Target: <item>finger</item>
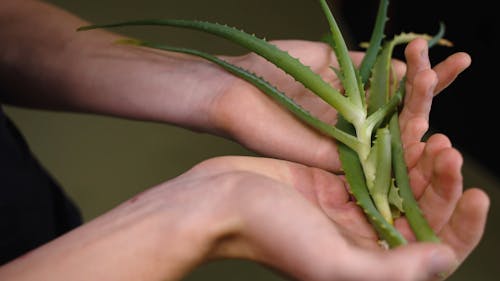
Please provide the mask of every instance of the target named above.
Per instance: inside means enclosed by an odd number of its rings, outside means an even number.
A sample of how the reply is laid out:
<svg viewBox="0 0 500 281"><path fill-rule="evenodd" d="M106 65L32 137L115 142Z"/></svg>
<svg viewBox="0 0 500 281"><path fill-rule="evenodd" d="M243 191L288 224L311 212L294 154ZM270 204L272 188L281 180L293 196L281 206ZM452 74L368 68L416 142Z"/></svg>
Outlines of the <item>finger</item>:
<svg viewBox="0 0 500 281"><path fill-rule="evenodd" d="M391 64L391 70L396 74L394 75L398 78L398 82L406 73L407 67L406 63L398 59L392 59Z"/></svg>
<svg viewBox="0 0 500 281"><path fill-rule="evenodd" d="M459 52L452 55L443 61L436 65L433 69L436 73L438 78L438 82L436 87L434 91L434 95L436 95L453 82L459 74L469 67L471 63L471 58L468 54L463 52Z"/></svg>
<svg viewBox="0 0 500 281"><path fill-rule="evenodd" d="M354 51L350 51L349 54L350 57L356 67L359 67L366 53L367 52Z"/></svg>
<svg viewBox="0 0 500 281"><path fill-rule="evenodd" d="M432 102L434 90L436 86L437 82L437 74L432 70L428 69L422 71L415 75L411 93L406 97L405 101L405 105L402 112L402 116L403 120L407 120L413 118L421 118L425 120L428 120Z"/></svg>
<svg viewBox="0 0 500 281"><path fill-rule="evenodd" d="M444 243L452 247L456 255L459 265L465 259L478 244L484 232L490 201L487 194L482 190L475 188L469 188L464 192L457 205L451 218L448 223L443 229L439 235Z"/></svg>
<svg viewBox="0 0 500 281"><path fill-rule="evenodd" d="M394 249L394 251L369 250L365 248L354 247L346 241L333 225L320 216L314 213L318 211L305 206L298 208L298 204L284 194L279 194L274 200L265 200L272 203L273 212L269 213L266 208L258 207L244 223L243 235L246 239L239 251L231 252L247 254L242 258L249 258L278 269L300 280L365 280L368 274L371 281L394 280L396 275L398 280L429 280L443 272L447 272L455 261L453 252L446 245L434 244L414 244ZM287 216L279 215L286 211ZM295 241L290 248L290 241ZM287 206L293 202L293 207ZM292 222L289 218L294 218Z"/></svg>
<svg viewBox="0 0 500 281"><path fill-rule="evenodd" d="M448 247L444 245L425 243L416 243L393 249L389 251L370 252L364 251L356 252L354 256L345 258L346 262L342 265L344 268L344 272L348 272L349 276L342 276L337 280L402 280L435 280L438 276L444 272L448 272L455 262L455 257L453 251ZM354 264L352 260L356 261Z"/></svg>
<svg viewBox="0 0 500 281"><path fill-rule="evenodd" d="M405 51L408 63L408 68L406 86L407 93L404 102L404 106L400 116L403 139L403 145L407 146L412 143L419 142L428 129L428 121L431 108L434 89L437 84L438 77L434 71L430 69L430 62L427 53L427 42L422 39L412 41L407 47Z"/></svg>
<svg viewBox="0 0 500 281"><path fill-rule="evenodd" d="M426 143L422 142L418 142L416 143L415 143L405 147L405 161L407 164L408 169L411 170L415 167L420 159L421 156L424 151Z"/></svg>
<svg viewBox="0 0 500 281"><path fill-rule="evenodd" d="M421 142L423 137L428 130L429 126L428 120L420 117L413 118L407 119L402 123L405 125L401 125L401 138L402 144L405 149ZM406 117L400 118L401 119L409 117Z"/></svg>
<svg viewBox="0 0 500 281"><path fill-rule="evenodd" d="M416 74L426 69L430 69L431 65L428 56L428 45L427 41L421 38L418 38L413 40L406 46L405 51L405 56L407 63L407 73L406 77L407 81L407 85L412 85L414 81ZM412 90L407 88L407 92L410 92Z"/></svg>
<svg viewBox="0 0 500 281"><path fill-rule="evenodd" d="M450 219L463 190L461 170L463 160L458 151L452 148L443 148L435 157L435 162L430 183L420 199L419 204L429 223L435 232L440 232L443 227Z"/></svg>
<svg viewBox="0 0 500 281"><path fill-rule="evenodd" d="M410 180L414 195L419 201L419 205L433 229L440 229L449 218L462 189L462 184L460 170L462 162L461 155L451 147L449 140L443 135L432 135L427 143L420 142L409 146L405 152L406 159L410 173ZM396 226L409 241L415 241L415 236L409 225L407 220L403 218L395 221Z"/></svg>
<svg viewBox="0 0 500 281"><path fill-rule="evenodd" d="M434 170L434 164L436 156L441 151L445 149L451 148L451 143L448 138L444 135L440 134L435 134L430 136L426 143L421 156L415 167L409 171L410 181L415 196L418 200L422 196L426 189L425 189L431 182L433 176Z"/></svg>
<svg viewBox="0 0 500 281"><path fill-rule="evenodd" d="M400 116L403 146L407 146L413 143L420 142L425 133L427 132L429 125L428 121L432 103L434 89L437 82L437 78L435 72L431 70L424 70L417 74L414 80L411 92L405 99L405 105L402 110Z"/></svg>

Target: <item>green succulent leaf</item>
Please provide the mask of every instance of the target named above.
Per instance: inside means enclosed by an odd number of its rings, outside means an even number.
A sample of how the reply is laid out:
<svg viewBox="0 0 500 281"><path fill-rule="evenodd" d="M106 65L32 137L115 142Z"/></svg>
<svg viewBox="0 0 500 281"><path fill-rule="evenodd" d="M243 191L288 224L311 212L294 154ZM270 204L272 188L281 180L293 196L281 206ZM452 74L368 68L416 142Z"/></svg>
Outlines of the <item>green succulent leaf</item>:
<svg viewBox="0 0 500 281"><path fill-rule="evenodd" d="M387 222L376 207L369 193L360 159L355 151L342 144L339 144L339 154L343 169L349 186L349 190L353 195L357 203L366 215L367 218L377 232L381 240L386 242L391 248L407 244L407 240L402 235L394 226ZM352 126L344 119L340 118L337 124L337 127L345 131L353 133Z"/></svg>
<svg viewBox="0 0 500 281"><path fill-rule="evenodd" d="M331 40L327 41L331 43L331 46L335 53L339 64L342 75L339 77L345 90L346 94L352 102L354 104L359 108L364 108L365 99L364 92L361 92L358 86L358 80L356 76L355 68L350 58L348 49L339 27L332 14L326 0L320 0L320 4L330 26Z"/></svg>
<svg viewBox="0 0 500 281"><path fill-rule="evenodd" d="M373 66L375 62L381 48L382 42L385 36L385 25L387 21L387 13L389 1L387 0L380 0L376 20L372 33L370 41L364 57L361 63L359 73L360 71L361 80L364 85L366 85L371 74Z"/></svg>
<svg viewBox="0 0 500 281"><path fill-rule="evenodd" d="M208 53L192 49L182 48L149 42L132 39L118 40L117 43L133 45L168 51L183 53L201 57L218 65L227 71L247 81L272 98L285 107L297 117L307 124L328 136L335 138L351 148L356 149L359 144L358 140L354 137L337 128L322 121L313 116L307 111L297 104L284 93L280 91L274 86L260 77L244 69L229 63L219 58Z"/></svg>
<svg viewBox="0 0 500 281"><path fill-rule="evenodd" d="M444 24L441 23L438 33L432 37L426 34L402 33L385 42L385 30L389 0L380 0L376 18L365 56L358 69L350 58L348 48L335 19L326 0L318 1L329 25L330 33L324 41L330 44L336 56L339 68L332 68L344 88L345 94L334 88L319 75L299 60L269 42L232 27L215 23L176 19L151 19L92 25L80 27L78 31L106 28L146 25L166 26L191 29L211 34L228 40L256 53L287 73L339 112L336 126L323 122L301 107L285 94L269 83L264 78L210 54L192 49L175 47L132 39L122 40L118 43L140 46L167 51L183 53L203 58L219 66L236 76L247 81L280 104L302 121L318 131L339 141L338 145L340 158L350 191L381 239L391 248L406 244L406 239L393 225L394 213L404 213L418 240L439 242L438 238L429 225L419 207L409 183L408 169L405 162L398 117L399 112L405 92L406 77L398 78L391 67L394 48L398 45L407 43L417 38L427 39L429 47L436 45L451 46L451 42L444 39Z"/></svg>
<svg viewBox="0 0 500 281"><path fill-rule="evenodd" d="M393 206L398 210L398 214L404 213L403 202L403 200L399 193L399 188L396 186L395 181L396 180L392 179L388 197L389 203Z"/></svg>
<svg viewBox="0 0 500 281"><path fill-rule="evenodd" d="M396 180L396 183L399 189L399 193L403 201L403 210L415 235L419 241L435 242L439 242L440 240L435 233L424 216L413 194L408 174L408 168L407 168L404 156L404 152L400 134L399 123L397 114L394 114L390 120L390 129L392 137L391 139L392 145L393 168Z"/></svg>
<svg viewBox="0 0 500 281"><path fill-rule="evenodd" d="M183 28L192 29L208 33L221 37L238 44L243 47L258 54L282 69L333 107L349 120L358 119L359 112L354 109L351 103L347 100L345 96L326 82L308 66L301 63L298 59L293 57L288 53L278 48L274 45L264 40L232 27L215 23L176 19L148 19L142 20L128 21L108 24L92 25L81 27L76 30L82 31L100 28L110 28L126 26L138 26L142 25L161 26L169 26Z"/></svg>

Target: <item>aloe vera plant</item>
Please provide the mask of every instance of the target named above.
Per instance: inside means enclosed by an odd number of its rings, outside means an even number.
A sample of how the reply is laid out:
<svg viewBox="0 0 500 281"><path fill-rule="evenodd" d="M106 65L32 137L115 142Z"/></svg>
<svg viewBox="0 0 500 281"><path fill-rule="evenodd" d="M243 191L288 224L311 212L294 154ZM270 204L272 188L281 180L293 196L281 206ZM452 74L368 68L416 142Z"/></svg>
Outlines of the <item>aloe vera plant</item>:
<svg viewBox="0 0 500 281"><path fill-rule="evenodd" d="M350 187L350 191L379 235L380 239L390 247L394 247L408 243L393 225L395 212L405 215L417 239L421 241L439 241L420 210L410 187L399 130L398 115L404 95L404 77L398 80L390 68L395 46L405 44L418 37L423 37L429 41L429 46L443 42L444 27L433 37L425 34L403 33L386 40L384 31L387 18L388 0L381 0L373 30L363 61L358 68L351 61L345 41L326 1L319 0L319 5L326 17L330 28L329 41L338 61L339 69L332 69L341 81L344 91L336 89L300 61L268 42L235 28L215 23L177 19L149 19L92 25L80 27L79 31L103 28L143 25L157 25L193 29L227 39L263 57L290 75L335 109L339 114L339 122L334 125L323 122L302 108L286 95L261 77L227 62L213 55L198 50L169 46L132 39L122 40L118 43L135 45L168 51L179 52L201 57L218 65L233 74L249 82L281 104L307 124L339 142L339 153L343 169Z"/></svg>

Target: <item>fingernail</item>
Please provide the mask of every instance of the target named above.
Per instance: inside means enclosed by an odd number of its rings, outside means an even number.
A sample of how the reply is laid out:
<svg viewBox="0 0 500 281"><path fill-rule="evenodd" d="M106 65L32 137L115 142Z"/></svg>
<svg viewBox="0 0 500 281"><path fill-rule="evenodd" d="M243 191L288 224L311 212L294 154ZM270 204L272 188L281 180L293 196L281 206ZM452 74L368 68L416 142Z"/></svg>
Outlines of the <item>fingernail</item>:
<svg viewBox="0 0 500 281"><path fill-rule="evenodd" d="M428 50L427 48L423 48L420 53L421 57L423 58L427 58L428 54Z"/></svg>
<svg viewBox="0 0 500 281"><path fill-rule="evenodd" d="M429 273L433 276L438 276L436 277L442 278L446 277L449 273L455 261L453 256L449 251L443 250L437 250L431 255Z"/></svg>

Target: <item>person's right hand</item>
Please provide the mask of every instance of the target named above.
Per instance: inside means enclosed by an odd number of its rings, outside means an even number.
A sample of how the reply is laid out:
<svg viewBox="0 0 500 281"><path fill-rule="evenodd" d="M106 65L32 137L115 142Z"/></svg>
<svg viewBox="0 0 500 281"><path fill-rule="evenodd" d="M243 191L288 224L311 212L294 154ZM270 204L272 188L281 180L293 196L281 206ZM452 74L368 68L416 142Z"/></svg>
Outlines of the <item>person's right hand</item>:
<svg viewBox="0 0 500 281"><path fill-rule="evenodd" d="M11 20L0 26L0 36L5 43L0 46L0 77L3 81L1 102L12 105L75 112L82 112L173 124L186 128L226 136L263 155L301 163L336 172L341 170L335 141L318 133L301 122L253 86L211 63L191 56L112 43L124 36L104 30L76 32L78 28L89 23L55 6L39 1L4 1L0 7L0 15ZM400 76L407 68L407 97L400 119L404 141L419 142L418 135L428 127L428 112L432 99L425 89L436 83L435 91L440 91L470 64L469 55L459 52L431 68L426 51L426 45L412 44L418 48L408 46L406 67L401 61L395 64ZM282 71L255 54L249 53L242 56L220 56L230 62L254 72L269 81L317 117L333 125L337 119L337 112ZM296 40L282 40L271 42L300 60L334 86L340 88L339 80L330 67L338 64L330 47L325 43ZM350 52L353 62L359 64L364 54L360 52ZM34 25L38 27L38 32L31 32Z"/></svg>
<svg viewBox="0 0 500 281"><path fill-rule="evenodd" d="M6 43L0 47L0 75L3 81L2 102L15 105L74 112L81 112L167 123L228 137L250 149L266 156L284 159L337 172L341 170L335 141L310 128L253 86L211 63L191 56L112 43L124 36L104 30L76 32L77 28L90 24L61 9L39 1L7 1L1 6L0 13L11 20L0 28L0 33ZM395 65L400 76L407 69L407 91L412 98L406 99L400 121L404 140L416 139L414 129L420 130L428 128L427 119L432 99L423 88L436 83L439 92L453 81L458 74L468 67L470 59L466 53L457 53L431 68L426 51L427 45L417 44L418 48L408 47L406 65L399 61ZM281 70L254 53L241 56L222 56L228 61L256 73L269 81L315 116L333 125L337 119L337 112ZM330 67L338 65L330 46L324 43L296 40L270 41L300 60L328 82L340 89L339 79ZM360 52L350 52L353 62L359 64L364 54ZM39 32L30 32L33 26L39 26ZM409 93L416 88L416 94Z"/></svg>
<svg viewBox="0 0 500 281"><path fill-rule="evenodd" d="M225 90L214 94L211 109L213 124L222 134L234 139L245 146L264 155L288 160L337 172L341 170L336 141L317 132L306 125L250 84L235 77L232 82L226 82ZM394 60L395 71L401 76L406 72L406 95L400 118L400 123L403 140L405 146L418 142L429 127L428 120L433 96L442 91L464 70L470 65L470 57L466 53L458 52L432 67L428 57L426 40L416 39L406 47L406 64L401 61ZM251 53L240 57L223 57L227 60L244 68L249 69L270 82L315 116L330 124L336 124L338 112L275 66L255 54ZM342 89L340 82L330 67L338 65L334 54L329 46L323 43L293 40L271 41L279 48L287 51L293 56L298 58L336 88ZM356 65L360 63L365 53L359 52L351 52L351 57Z"/></svg>

